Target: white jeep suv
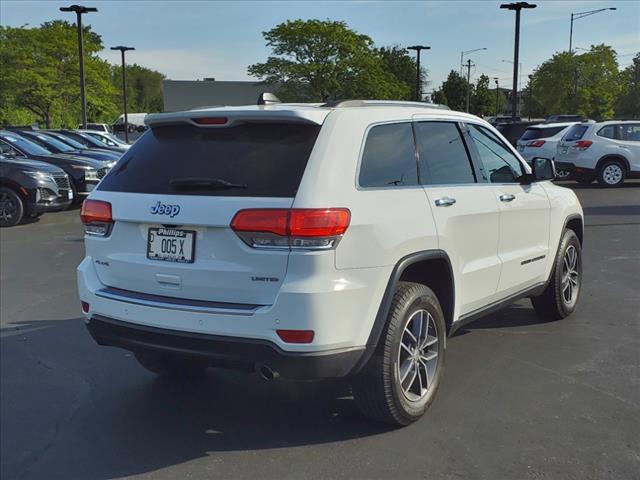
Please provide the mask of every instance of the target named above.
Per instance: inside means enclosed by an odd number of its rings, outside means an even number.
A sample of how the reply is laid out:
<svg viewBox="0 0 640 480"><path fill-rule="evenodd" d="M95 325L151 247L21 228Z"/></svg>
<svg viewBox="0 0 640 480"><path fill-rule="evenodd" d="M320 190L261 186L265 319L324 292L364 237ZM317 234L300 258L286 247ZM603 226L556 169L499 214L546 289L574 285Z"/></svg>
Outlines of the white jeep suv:
<svg viewBox="0 0 640 480"><path fill-rule="evenodd" d="M555 158L558 169L572 171L576 180L580 183L589 184L596 178L602 186L609 187L621 185L626 178L640 178L640 119L630 121L608 121L596 123L584 123L576 124L567 131L557 146L557 152Z"/></svg>
<svg viewBox="0 0 640 480"><path fill-rule="evenodd" d="M573 192L547 181L554 176L552 160L535 159L531 168L491 125L474 116L409 102L347 101L324 104L278 104L216 108L147 116L148 131L133 145L84 203L81 214L85 229L86 256L77 269L79 293L88 329L98 343L130 350L144 367L159 374L188 375L215 366L258 371L264 378L315 379L350 376L357 405L372 419L403 426L419 418L434 398L443 371L447 337L466 323L523 297L531 297L536 311L546 318L562 318L574 311L581 288L582 209Z"/></svg>

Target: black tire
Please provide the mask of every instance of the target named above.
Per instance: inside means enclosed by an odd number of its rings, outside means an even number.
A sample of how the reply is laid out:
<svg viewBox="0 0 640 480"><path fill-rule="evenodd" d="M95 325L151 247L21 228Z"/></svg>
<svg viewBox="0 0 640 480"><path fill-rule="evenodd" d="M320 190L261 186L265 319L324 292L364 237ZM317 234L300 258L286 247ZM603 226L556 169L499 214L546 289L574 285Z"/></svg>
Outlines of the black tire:
<svg viewBox="0 0 640 480"><path fill-rule="evenodd" d="M76 185L74 180L71 180L70 185L71 183L71 189L73 194L73 198L71 204L72 205L77 205L82 203L83 199L78 193L78 189Z"/></svg>
<svg viewBox="0 0 640 480"><path fill-rule="evenodd" d="M433 401L443 374L446 345L446 328L443 314L438 299L432 290L421 284L405 282L400 282L396 290L383 332L374 353L362 371L352 381L352 388L356 404L365 416L376 421L396 426L405 426L419 419ZM433 321L428 322L423 334L427 340L435 333L437 340L434 344L424 349L425 354L430 355L437 353L436 358L425 364L432 365L431 374L427 373L426 367L416 368L416 358L401 347L400 342L406 342L412 339L404 329L411 323L412 327L416 325L420 311L428 314ZM415 386L421 392L419 396L405 391L400 378L401 374L399 365L415 365L407 368L405 382L413 380L409 387ZM423 330L422 324L417 329L413 329L413 333ZM423 378L428 385L423 388Z"/></svg>
<svg viewBox="0 0 640 480"><path fill-rule="evenodd" d="M24 213L24 205L22 199L18 193L12 189L7 187L0 187L0 227L9 227L17 225L22 220Z"/></svg>
<svg viewBox="0 0 640 480"><path fill-rule="evenodd" d="M191 358L183 356L151 352L136 352L134 355L139 364L149 371L158 375L175 378L192 378L201 375L207 368L207 363L196 358Z"/></svg>
<svg viewBox="0 0 640 480"><path fill-rule="evenodd" d="M600 185L604 187L615 187L623 184L626 176L626 168L622 161L618 160L609 160L602 163L598 171L597 178Z"/></svg>
<svg viewBox="0 0 640 480"><path fill-rule="evenodd" d="M43 215L43 212L32 212L26 215L28 219L34 219L38 218Z"/></svg>
<svg viewBox="0 0 640 480"><path fill-rule="evenodd" d="M541 295L531 298L534 309L539 316L549 320L557 320L565 318L575 310L582 287L582 263L581 244L574 230L567 229L564 233L554 262L554 266L549 283ZM576 253L575 268L576 276L567 274L567 265L565 261L568 252L572 247ZM567 299L567 281L569 276L575 279L575 285L572 281L570 302Z"/></svg>

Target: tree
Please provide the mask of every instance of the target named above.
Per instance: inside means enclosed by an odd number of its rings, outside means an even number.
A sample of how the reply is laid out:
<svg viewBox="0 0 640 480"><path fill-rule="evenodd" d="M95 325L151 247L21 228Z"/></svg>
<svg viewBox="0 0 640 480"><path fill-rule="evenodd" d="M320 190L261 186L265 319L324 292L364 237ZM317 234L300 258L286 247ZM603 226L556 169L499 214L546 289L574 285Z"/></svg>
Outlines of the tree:
<svg viewBox="0 0 640 480"><path fill-rule="evenodd" d="M371 38L349 29L345 22L325 20L294 20L285 22L262 34L274 53L267 58L266 62L250 65L248 69L249 74L262 79L267 83L279 85L278 93L284 100L305 101L324 101L332 99L357 98L368 98L391 99L405 98L410 94L410 90L406 84L399 82L393 74L385 70L383 60L375 52Z"/></svg>
<svg viewBox="0 0 640 480"><path fill-rule="evenodd" d="M483 73L478 79L475 86L473 96L471 100L471 113L480 116L485 116L494 113L495 107L495 91L490 91L489 86L490 78Z"/></svg>
<svg viewBox="0 0 640 480"><path fill-rule="evenodd" d="M161 112L163 109L163 103L162 82L165 76L159 72L140 66L136 64L126 66L128 104L128 111L133 112L142 112L146 113L155 112ZM122 73L121 66L114 65L111 72L112 80L118 92L122 92ZM121 93L118 95L117 104L120 112L122 102Z"/></svg>
<svg viewBox="0 0 640 480"><path fill-rule="evenodd" d="M444 99L444 104L453 110L463 111L466 109L467 81L459 73L454 70L451 70L446 80L442 84L439 90L434 93L434 103L441 103Z"/></svg>
<svg viewBox="0 0 640 480"><path fill-rule="evenodd" d="M408 90L408 95L400 99L407 100L415 100L415 95L417 68L417 64L415 59L403 48L395 45L390 47L382 47L376 50L377 55L381 58L385 71L392 74L399 83L405 84ZM427 71L422 66L420 75L421 89L423 97L429 83L427 79Z"/></svg>
<svg viewBox="0 0 640 480"><path fill-rule="evenodd" d="M620 93L616 101L616 115L620 117L636 119L640 117L640 52L635 55L632 61L632 64L620 72L619 85L620 83Z"/></svg>
<svg viewBox="0 0 640 480"><path fill-rule="evenodd" d="M27 111L47 127L64 124L77 125L80 115L80 95L78 83L79 70L76 30L75 26L65 21L56 21L47 22L36 28L15 27L0 27L0 63L2 70L0 86L2 92L3 112L18 111ZM85 72L87 90L87 107L90 117L95 120L113 116L113 97L116 92L109 78L109 64L97 56L97 52L103 49L100 36L84 26ZM2 121L7 122L11 118L3 116Z"/></svg>
<svg viewBox="0 0 640 480"><path fill-rule="evenodd" d="M566 52L558 53L539 66L529 78L529 83L524 91L525 111L529 116L544 117L554 114L573 113L596 119L611 117L614 113L614 105L620 89L616 55L611 47L604 45L592 46L588 52L579 55Z"/></svg>

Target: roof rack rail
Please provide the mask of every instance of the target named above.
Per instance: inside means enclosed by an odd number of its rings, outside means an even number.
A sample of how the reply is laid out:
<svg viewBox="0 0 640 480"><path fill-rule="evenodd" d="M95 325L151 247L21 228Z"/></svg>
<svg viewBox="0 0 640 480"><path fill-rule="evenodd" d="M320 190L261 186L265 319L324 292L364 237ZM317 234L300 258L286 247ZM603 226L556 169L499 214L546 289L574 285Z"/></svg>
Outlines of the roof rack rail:
<svg viewBox="0 0 640 480"><path fill-rule="evenodd" d="M366 107L367 106L389 106L396 107L400 106L411 107L417 107L437 109L450 110L449 106L443 105L412 101L380 100L332 100L334 101L329 101L321 105L321 107L330 108Z"/></svg>

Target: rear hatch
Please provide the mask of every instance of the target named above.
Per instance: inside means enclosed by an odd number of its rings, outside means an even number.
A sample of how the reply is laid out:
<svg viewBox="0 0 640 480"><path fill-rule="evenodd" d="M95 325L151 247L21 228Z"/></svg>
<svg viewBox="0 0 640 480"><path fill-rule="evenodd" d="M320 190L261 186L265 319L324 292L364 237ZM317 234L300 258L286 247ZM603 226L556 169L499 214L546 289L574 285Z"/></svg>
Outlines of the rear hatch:
<svg viewBox="0 0 640 480"><path fill-rule="evenodd" d="M243 209L291 207L320 128L318 123L281 119L267 121L224 118L225 126L214 118L197 125L193 121L180 123L162 122L145 133L102 181L90 198L111 203L114 222L111 234L104 238L87 236L87 254L93 257L99 278L104 285L132 292L204 301L268 306L273 303L286 273L289 249L262 250L248 247L230 227L234 214Z"/></svg>

